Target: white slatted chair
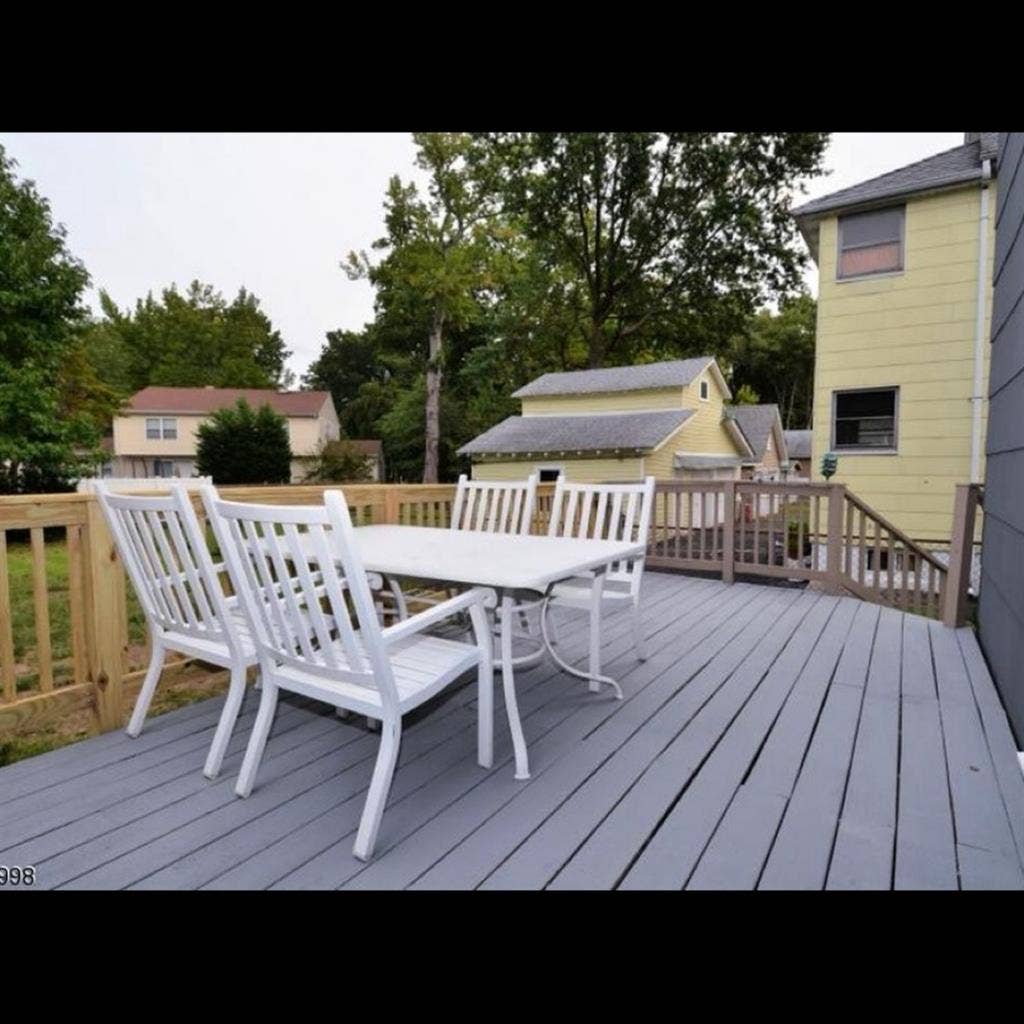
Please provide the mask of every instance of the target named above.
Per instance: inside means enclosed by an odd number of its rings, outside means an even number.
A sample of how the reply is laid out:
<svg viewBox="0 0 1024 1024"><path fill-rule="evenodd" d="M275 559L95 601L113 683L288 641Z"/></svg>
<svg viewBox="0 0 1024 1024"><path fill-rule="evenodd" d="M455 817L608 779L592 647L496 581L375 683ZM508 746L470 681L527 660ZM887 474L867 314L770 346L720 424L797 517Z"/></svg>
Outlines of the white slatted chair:
<svg viewBox="0 0 1024 1024"><path fill-rule="evenodd" d="M530 534L535 509L538 476L535 472L524 481L471 481L464 473L459 477L453 502L449 526L450 530L469 530L503 534ZM400 619L407 614L406 599L397 580L389 576L386 582L394 596ZM455 592L449 587L446 591L449 597ZM419 598L424 603L432 603L424 598Z"/></svg>
<svg viewBox="0 0 1024 1024"><path fill-rule="evenodd" d="M569 483L559 475L553 500L547 536L626 541L644 540L648 537L654 500L655 478L649 475L642 483L614 484ZM628 609L631 613L635 649L638 659L645 660L647 653L640 613L641 584L645 557L612 565L605 574L598 601L594 601L594 574L556 584L549 595L548 608L566 607L589 611L591 618L590 643L590 672L600 675L600 614L607 609ZM597 692L598 684L592 681L590 688Z"/></svg>
<svg viewBox="0 0 1024 1024"><path fill-rule="evenodd" d="M484 607L486 591L477 588L383 629L378 621L344 498L340 491L326 491L324 507L273 507L220 501L210 489L203 489L204 502L255 638L263 683L260 706L235 791L244 798L251 792L274 716L279 690L291 691L381 721L381 743L354 845L354 855L364 861L372 855L399 750L402 717L474 668L478 671L478 762L486 768L492 765L493 666L490 633ZM423 631L461 611L469 611L477 641L470 644L428 635ZM338 573L350 582L347 590L355 615L351 622ZM324 592L313 583L317 569L331 565L339 572L323 572ZM307 614L316 628L310 636L294 624ZM333 629L321 609L322 596L333 619ZM273 590L274 583L287 580L295 585Z"/></svg>
<svg viewBox="0 0 1024 1024"><path fill-rule="evenodd" d="M166 653L172 650L230 670L229 690L204 767L204 774L211 779L218 775L244 695L247 668L257 663L257 654L244 614L233 599L226 597L220 581L224 566L214 564L194 510L184 488L172 487L170 495L148 496L114 494L103 481L96 480L94 490L146 617L151 639L151 659L126 732L134 738L140 734L164 664Z"/></svg>

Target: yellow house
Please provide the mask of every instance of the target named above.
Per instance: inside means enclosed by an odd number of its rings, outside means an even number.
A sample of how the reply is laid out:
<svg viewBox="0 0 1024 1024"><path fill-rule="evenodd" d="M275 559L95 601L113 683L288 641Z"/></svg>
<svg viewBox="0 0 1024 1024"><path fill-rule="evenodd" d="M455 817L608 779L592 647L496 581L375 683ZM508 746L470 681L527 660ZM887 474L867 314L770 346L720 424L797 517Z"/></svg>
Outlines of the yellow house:
<svg viewBox="0 0 1024 1024"><path fill-rule="evenodd" d="M983 480L994 240L996 133L966 133L964 144L916 163L805 204L793 212L820 272L817 324L811 480L820 481L821 458L829 450L839 456L835 482L840 482L916 540L941 544L950 538L955 484Z"/></svg>
<svg viewBox="0 0 1024 1024"><path fill-rule="evenodd" d="M458 450L471 457L473 478L486 480L521 479L536 471L542 481L553 480L562 472L570 480L589 482L638 480L649 474L661 479L736 479L742 466L753 454L741 430L725 409L731 393L714 357L705 356L643 365L546 374L514 393L521 402L522 415L509 417Z"/></svg>
<svg viewBox="0 0 1024 1024"><path fill-rule="evenodd" d="M279 392L267 389L194 388L149 386L134 394L120 415L114 417L112 457L103 474L115 477L189 477L195 475L198 426L215 411L235 405L242 397L255 409L266 403L287 419L290 446L292 453L292 482L299 481L305 474L305 465L322 443L339 439L339 422L330 392L321 391Z"/></svg>

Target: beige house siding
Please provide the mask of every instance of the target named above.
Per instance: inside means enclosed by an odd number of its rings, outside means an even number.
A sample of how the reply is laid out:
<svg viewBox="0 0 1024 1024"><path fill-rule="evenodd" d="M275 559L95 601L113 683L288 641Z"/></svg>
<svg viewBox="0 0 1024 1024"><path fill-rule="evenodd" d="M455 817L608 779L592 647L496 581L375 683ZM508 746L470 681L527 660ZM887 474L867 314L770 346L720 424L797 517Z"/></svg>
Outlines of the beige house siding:
<svg viewBox="0 0 1024 1024"><path fill-rule="evenodd" d="M940 541L950 537L954 486L970 480L971 416L977 285L980 186L906 200L904 269L901 273L841 281L836 280L837 216L827 217L820 222L819 262L820 278L817 329L814 400L812 478L819 481L821 456L832 448L832 395L841 389L898 386L896 454L855 454L841 451L835 482L841 482L915 539ZM982 395L987 394L992 287L986 293ZM991 271L997 188L993 181L989 189L988 275ZM987 420L987 400L982 411L983 425Z"/></svg>

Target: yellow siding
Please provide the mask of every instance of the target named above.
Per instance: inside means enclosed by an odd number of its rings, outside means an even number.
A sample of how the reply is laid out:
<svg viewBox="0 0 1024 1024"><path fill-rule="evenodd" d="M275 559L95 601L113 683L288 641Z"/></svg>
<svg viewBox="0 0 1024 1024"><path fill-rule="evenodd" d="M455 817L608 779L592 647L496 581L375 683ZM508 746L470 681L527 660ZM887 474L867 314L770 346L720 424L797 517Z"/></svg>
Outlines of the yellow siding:
<svg viewBox="0 0 1024 1024"><path fill-rule="evenodd" d="M525 398L521 400L522 415L575 415L596 412L632 411L679 408L684 406L680 387L672 388L603 393Z"/></svg>
<svg viewBox="0 0 1024 1024"><path fill-rule="evenodd" d="M683 395L683 407L696 410L684 425L674 450L684 451L691 454L720 454L735 456L741 454L732 437L723 424L725 397L710 373L705 373L709 383L709 399L703 402L699 397L700 377L685 389Z"/></svg>
<svg viewBox="0 0 1024 1024"><path fill-rule="evenodd" d="M561 468L569 481L592 483L603 482L639 480L645 475L644 460L637 458L611 459L596 458L591 459L479 462L472 466L472 478L478 480L508 480L523 479L541 468Z"/></svg>
<svg viewBox="0 0 1024 1024"><path fill-rule="evenodd" d="M976 308L976 285L980 188L972 188L909 200L906 205L904 273L840 282L836 280L837 217L826 218L820 225L819 256L820 275L814 397L812 479L820 480L820 460L831 445L832 392L845 388L899 386L898 454L840 454L836 481L842 483L917 540L946 540L951 531L954 485L970 480L971 408ZM989 248L987 271L991 276L996 200L994 182L989 191ZM987 394L991 287L986 304L983 394ZM981 417L987 422L987 401Z"/></svg>

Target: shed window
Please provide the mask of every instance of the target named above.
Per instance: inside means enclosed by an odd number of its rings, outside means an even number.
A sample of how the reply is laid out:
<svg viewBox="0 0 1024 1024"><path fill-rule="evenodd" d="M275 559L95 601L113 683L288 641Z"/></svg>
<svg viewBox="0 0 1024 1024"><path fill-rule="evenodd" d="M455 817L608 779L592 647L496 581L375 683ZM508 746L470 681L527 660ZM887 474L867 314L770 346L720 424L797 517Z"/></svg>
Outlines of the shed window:
<svg viewBox="0 0 1024 1024"><path fill-rule="evenodd" d="M904 207L890 209L849 215L839 218L839 237L838 278L843 279L904 270Z"/></svg>
<svg viewBox="0 0 1024 1024"><path fill-rule="evenodd" d="M699 396L701 400L707 401L709 398L709 384L706 379L702 379L699 384Z"/></svg>
<svg viewBox="0 0 1024 1024"><path fill-rule="evenodd" d="M834 394L833 409L833 447L835 451L850 450L862 450L895 451L897 443L896 428L897 388L838 392Z"/></svg>

